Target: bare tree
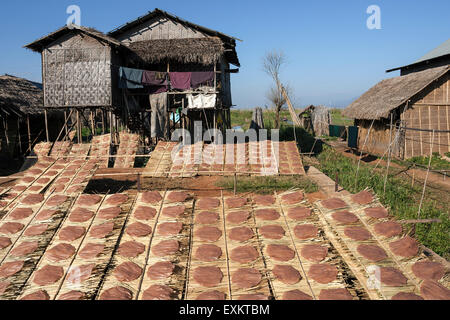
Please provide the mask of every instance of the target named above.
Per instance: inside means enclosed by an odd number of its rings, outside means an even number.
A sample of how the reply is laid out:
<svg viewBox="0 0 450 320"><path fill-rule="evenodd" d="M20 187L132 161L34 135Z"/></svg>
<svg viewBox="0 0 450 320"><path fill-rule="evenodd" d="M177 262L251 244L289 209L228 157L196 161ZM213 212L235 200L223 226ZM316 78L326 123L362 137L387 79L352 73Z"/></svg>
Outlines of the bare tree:
<svg viewBox="0 0 450 320"><path fill-rule="evenodd" d="M274 50L267 53L263 60L263 70L272 78L275 83L275 87L272 87L266 97L271 101L274 106L275 112L275 128L280 129L280 113L281 109L286 102L285 98L283 96L281 88L282 88L282 84L280 80L280 74L282 66L286 63L286 58L284 53Z"/></svg>

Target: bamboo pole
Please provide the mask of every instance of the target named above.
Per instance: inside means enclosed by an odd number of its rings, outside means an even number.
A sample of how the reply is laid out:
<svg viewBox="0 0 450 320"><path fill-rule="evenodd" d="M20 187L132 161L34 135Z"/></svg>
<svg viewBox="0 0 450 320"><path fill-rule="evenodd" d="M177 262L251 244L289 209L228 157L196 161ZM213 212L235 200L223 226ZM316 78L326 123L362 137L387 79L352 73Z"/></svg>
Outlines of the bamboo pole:
<svg viewBox="0 0 450 320"><path fill-rule="evenodd" d="M301 123L298 117L295 112L295 110L287 93L284 87L280 84L282 94L286 100L286 102L288 106L289 112L291 116L293 123L297 126L301 126Z"/></svg>
<svg viewBox="0 0 450 320"><path fill-rule="evenodd" d="M385 194L387 181L391 159L392 151L390 150L392 150L391 146L392 142L391 143L392 138L393 120L393 115L391 111L390 118L390 131L388 151L388 162L385 175L384 184L383 195Z"/></svg>
<svg viewBox="0 0 450 320"><path fill-rule="evenodd" d="M20 154L22 155L22 143L20 129L20 120L21 119L17 118L17 129L18 133L19 147Z"/></svg>
<svg viewBox="0 0 450 320"><path fill-rule="evenodd" d="M420 215L423 202L425 194L426 186L430 170L430 169L433 153L434 139L435 133L433 129L432 137L432 141L430 151L430 155L429 160L427 173L425 178L424 185L418 211L417 218L418 220L420 217Z"/></svg>
<svg viewBox="0 0 450 320"><path fill-rule="evenodd" d="M49 142L49 138L48 123L48 118L47 109L44 109L45 123L46 134L46 138L47 142Z"/></svg>
<svg viewBox="0 0 450 320"><path fill-rule="evenodd" d="M30 125L29 114L27 114L27 123L28 139L29 149L30 151L32 147L31 138L31 134Z"/></svg>
<svg viewBox="0 0 450 320"><path fill-rule="evenodd" d="M4 127L4 131L6 142L9 149L9 141L8 130L8 126L6 116L3 120Z"/></svg>
<svg viewBox="0 0 450 320"><path fill-rule="evenodd" d="M77 134L78 144L81 144L82 143L81 138L81 131L80 116L78 108L77 111Z"/></svg>
<svg viewBox="0 0 450 320"><path fill-rule="evenodd" d="M105 132L105 113L103 108L101 109L102 125L102 133L104 136Z"/></svg>
<svg viewBox="0 0 450 320"><path fill-rule="evenodd" d="M68 121L67 112L65 109L64 114L65 122L64 126L65 130L65 137L69 136L68 135L68 130L67 123Z"/></svg>
<svg viewBox="0 0 450 320"><path fill-rule="evenodd" d="M93 111L91 109L90 113L91 123L92 136L94 137L96 134L95 130L94 117Z"/></svg>

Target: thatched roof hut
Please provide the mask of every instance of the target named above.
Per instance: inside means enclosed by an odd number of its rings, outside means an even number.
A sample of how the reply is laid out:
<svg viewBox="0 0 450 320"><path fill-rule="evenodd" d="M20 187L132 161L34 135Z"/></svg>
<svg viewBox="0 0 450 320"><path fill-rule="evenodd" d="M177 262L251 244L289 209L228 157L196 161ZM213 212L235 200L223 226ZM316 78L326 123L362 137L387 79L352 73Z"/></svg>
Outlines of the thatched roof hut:
<svg viewBox="0 0 450 320"><path fill-rule="evenodd" d="M355 119L355 123L359 128L359 144L361 148L369 133L365 150L376 154L383 154L391 143L390 139L397 137L395 149L395 154L400 157L410 157L428 155L431 151L443 154L450 151L450 65L448 65L411 73L382 81L370 89L345 109L342 115ZM432 130L437 132L432 140ZM392 119L393 131L389 131Z"/></svg>
<svg viewBox="0 0 450 320"><path fill-rule="evenodd" d="M366 92L360 97L346 108L343 113L346 117L357 119L371 120L376 119L389 118L390 113L404 104L414 96L418 94L438 79L447 74L450 70L450 66L443 66L409 74L410 75L396 77L384 80L380 82Z"/></svg>
<svg viewBox="0 0 450 320"><path fill-rule="evenodd" d="M25 79L16 77L9 75L0 76L0 110L4 112L12 112L18 116L41 114L43 113L43 96L42 85Z"/></svg>
<svg viewBox="0 0 450 320"><path fill-rule="evenodd" d="M43 71L44 109L75 109L76 113L91 112L91 119L98 113L109 114L107 122L102 120L102 126L109 125L110 131L115 133L121 125L115 120L123 120L128 129L145 134L145 122L149 116L149 112L161 114L160 122L164 124L164 137L169 138L170 132L175 130L177 126L192 129L194 121L201 120L211 124L203 127L213 127L212 122L216 121L223 126L230 127L230 109L232 105L230 73L237 73L239 69L231 69L230 65L240 66L236 50L236 38L225 34L193 23L159 9L158 9L123 25L106 34L92 28L77 26L61 28L25 46L27 48L42 54ZM145 70L165 73L166 79L171 74L170 86L164 88L147 85L129 85L123 81L126 72L134 72L138 74ZM173 85L181 72L187 73L191 72L209 78L198 85L180 86ZM192 104L193 96L203 98L199 95L209 95L207 101L211 102L202 109ZM180 108L187 111L180 117L181 121L170 121L170 113L179 113ZM157 93L161 99L160 111L151 109L157 105L156 100L150 104L149 97L155 98ZM77 131L81 132L83 123L77 120ZM95 132L95 120L90 128ZM189 100L193 106L188 108ZM117 119L113 119L112 112Z"/></svg>
<svg viewBox="0 0 450 320"><path fill-rule="evenodd" d="M32 144L40 141L45 138L45 128L42 84L9 75L0 76L0 153L2 158L21 156L31 149ZM60 114L53 112L49 114L52 124L49 134L54 136L56 131L60 129Z"/></svg>

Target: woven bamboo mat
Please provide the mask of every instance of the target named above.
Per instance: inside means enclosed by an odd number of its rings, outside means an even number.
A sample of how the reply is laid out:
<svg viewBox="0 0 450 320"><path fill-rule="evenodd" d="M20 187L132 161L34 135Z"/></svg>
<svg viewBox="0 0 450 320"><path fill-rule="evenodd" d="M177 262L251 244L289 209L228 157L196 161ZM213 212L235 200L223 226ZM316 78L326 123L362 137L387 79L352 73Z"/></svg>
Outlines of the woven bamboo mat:
<svg viewBox="0 0 450 320"><path fill-rule="evenodd" d="M418 279L410 272L410 265L425 258L420 251L417 256L402 263L391 251L386 243L402 237L398 236L389 240L383 239L374 232L373 226L376 222L364 215L363 209L373 206L382 207L374 197L371 202L364 206L356 205L352 201L350 197L343 197L346 206L338 209L329 209L324 206L323 202L317 202L316 205L322 218L338 236L345 245L359 270L365 270L365 281L364 285L371 291L376 291L381 298L386 299L390 299L395 295L402 292L419 294ZM407 279L407 283L400 286L392 286L384 284L380 279L380 275L373 272L378 267L388 267L398 269ZM377 262L371 261L361 255L357 250L359 245L370 245L379 247L383 249L388 256L384 259ZM370 232L371 239L363 241L357 241L346 236L344 232L347 227L360 227ZM354 223L344 224L337 221L333 218L333 214L342 211L348 211L354 214L358 217L358 221ZM391 219L384 219L387 221Z"/></svg>
<svg viewBox="0 0 450 320"><path fill-rule="evenodd" d="M108 168L109 158L111 152L110 147L111 149L111 135L107 134L107 135L94 136L91 143L90 156L95 156L99 157L95 160L97 164L98 162L99 168Z"/></svg>
<svg viewBox="0 0 450 320"><path fill-rule="evenodd" d="M232 299L235 300L246 299L245 295L260 295L266 298L264 299L269 299L273 296L271 280L268 273L264 255L263 244L257 230L257 223L255 215L255 209L252 205L250 198L248 203L243 207L232 209L227 207L225 210L225 217L226 225L228 226L227 217L230 213L238 211L245 211L249 213L248 220L242 225L251 229L254 235L255 236L245 243L240 243L236 241L233 241L227 236L227 251L229 256L230 256L235 248L246 246L250 246L256 249L258 253L257 259L248 263L240 263L231 259L229 261L229 272L232 277L240 268L252 268L258 271L261 275L261 281L255 286L248 288L242 288L231 280L231 291ZM232 227L227 227L227 235L230 233Z"/></svg>
<svg viewBox="0 0 450 320"><path fill-rule="evenodd" d="M133 168L134 166L135 158L137 151L139 143L139 135L121 132L119 135L120 142L117 154L120 157L115 158L114 168Z"/></svg>
<svg viewBox="0 0 450 320"><path fill-rule="evenodd" d="M378 243L388 254L395 262L404 275L416 285L413 293L419 294L419 288L423 281L412 272L412 268L415 263L428 261L439 262L435 260L433 256L426 255L422 247L418 244L418 252L413 256L406 257L397 255L393 252L390 244L401 239L404 239L406 233L405 229L401 234L391 237L385 237L376 233L375 228L376 224L384 222L395 221L395 219L391 216L380 219L376 219L369 216L364 212L368 208L381 208L383 207L378 198L372 192L365 190L360 194L370 193L373 200L365 204L361 204L355 199L360 195L352 195L344 196L343 200L348 204L351 209L350 211L356 214L362 223L369 231ZM445 287L450 288L449 278L445 276L438 281ZM408 290L403 291L404 292L412 292ZM446 271L447 275L449 270Z"/></svg>
<svg viewBox="0 0 450 320"><path fill-rule="evenodd" d="M226 233L224 229L224 226L223 203L221 198L213 198L218 200L220 203L218 207L212 209L206 210L195 208L194 213L193 233L192 233L190 261L188 271L188 284L185 298L188 300L195 300L200 294L212 291L218 291L224 294L224 295L228 301L230 298L230 276L228 270L228 260L226 238ZM195 273L203 267L218 267L222 273L223 277L219 284L206 286L198 282L199 279L194 277ZM196 255L199 248L205 245L213 245L221 249L222 254L217 260L211 261L206 261L199 259ZM210 241L202 240L198 235L199 230L206 227L207 228L217 228L220 232L221 235L217 241ZM218 219L215 221L209 221L213 223L201 223L198 218L205 212L217 215Z"/></svg>
<svg viewBox="0 0 450 320"><path fill-rule="evenodd" d="M101 196L99 203L92 205L84 205L80 204L80 196L76 201L71 211L65 218L61 226L56 235L51 242L36 268L27 282L21 295L23 297L39 291L44 291L52 301L58 294L70 269L75 258L74 256L58 261L54 261L49 257L48 250L49 250L60 244L65 244L70 245L74 248L76 253L82 248L81 246L95 220L96 215L98 211L105 199L105 196ZM62 275L55 281L44 285L40 285L34 282L36 274L46 266L56 267L62 271ZM73 241L64 241L60 239L61 233L67 230L68 227L83 228L83 234ZM70 218L73 211L78 208L81 208L89 210L93 213L92 217L83 222L73 222Z"/></svg>
<svg viewBox="0 0 450 320"><path fill-rule="evenodd" d="M167 192L165 196L161 211L157 220L154 233L148 248L148 255L144 269L145 274L140 282L139 292L137 294L139 300L148 299L147 292L156 286L161 286L170 292L170 299L179 300L185 299L188 265L190 253L192 218L193 208L194 202L191 194L184 202L170 202L168 199L170 192ZM148 276L150 268L156 264L163 262L171 262L175 267L171 275L162 279L153 279ZM167 254L163 256L155 254L155 248L168 241L174 241L178 242L178 249L176 252ZM175 235L167 235L163 234L159 231L159 227L165 223L173 223L180 222L183 226L181 232ZM176 217L166 214L166 210L170 207L180 207L184 206L184 211Z"/></svg>
<svg viewBox="0 0 450 320"><path fill-rule="evenodd" d="M84 248L88 245L95 245L104 246L102 253L95 257L86 258L76 254L65 277L65 281L61 285L56 297L57 300L66 294L73 291L81 292L84 299L90 300L96 297L101 287L104 276L111 267L111 260L116 251L119 240L122 236L125 224L130 214L131 209L135 201L135 196L130 194L123 194L127 196L126 202L119 205L109 204L107 201L116 195L107 195L100 207L98 212L94 218L86 236L81 243L80 248ZM109 223L113 223L113 230L104 237L99 238L92 235L90 231L97 227ZM120 208L120 212L116 217L109 219L100 216L103 210L113 209L111 208ZM91 274L83 274L86 267L93 270ZM74 276L70 275L72 272Z"/></svg>
<svg viewBox="0 0 450 320"><path fill-rule="evenodd" d="M105 280L100 291L96 298L102 298L102 294L109 289L120 286L131 292L133 299L136 299L140 290L140 285L144 277L145 267L150 246L156 225L161 209L165 192L159 192L161 199L160 201L152 203L145 203L142 199L142 194L138 194L134 205L128 218L118 246L119 250L114 256L106 274ZM127 282L121 282L114 276L114 270L123 263L132 263L139 267L141 271L140 276L135 280ZM121 247L129 243L143 246L143 252L136 256L128 256L120 252ZM129 227L138 224L143 224L146 226L151 228L151 232L145 235L137 235L129 234ZM139 219L135 211L139 208L154 209L156 213L151 219Z"/></svg>
<svg viewBox="0 0 450 320"><path fill-rule="evenodd" d="M175 147L177 143L173 142L159 142L158 144L151 154L150 158L144 170L144 175L152 177L164 177L168 176L172 163L172 151Z"/></svg>
<svg viewBox="0 0 450 320"><path fill-rule="evenodd" d="M15 241L7 248L0 250L0 264L15 261L25 261L24 265L18 273L5 280L9 283L3 295L0 294L0 300L5 299L12 300L18 297L22 290L25 284L41 258L58 229L71 206L73 202L73 198L67 197L66 201L56 206L47 200L52 199L53 195L46 199L43 205L38 204L32 209L36 209L35 214L29 219L24 219L20 221L15 221L27 225L14 239ZM34 250L25 256L15 254L15 251L28 244L34 244ZM50 210L53 213L47 218L36 218ZM28 234L30 230L43 227L42 233L39 232Z"/></svg>
<svg viewBox="0 0 450 320"><path fill-rule="evenodd" d="M348 266L345 260L335 248L328 236L324 231L323 226L318 218L316 213L303 195L301 191L289 191L278 195L277 201L280 206L284 221L297 255L300 261L300 267L312 294L315 299L319 299L323 289L346 289L354 299L369 299L361 284ZM335 280L327 283L321 283L313 279L309 273L312 265L327 265L334 266L337 270L337 275ZM311 245L320 246L327 249L327 253L323 260L319 261L304 256L303 249ZM305 239L299 239L295 233L295 227L304 225L311 225L317 228L317 236ZM311 210L310 215L303 218L297 218L289 212L298 208L306 208ZM283 197L288 197L293 194L297 194L305 200L292 204ZM307 289L304 284L303 289Z"/></svg>

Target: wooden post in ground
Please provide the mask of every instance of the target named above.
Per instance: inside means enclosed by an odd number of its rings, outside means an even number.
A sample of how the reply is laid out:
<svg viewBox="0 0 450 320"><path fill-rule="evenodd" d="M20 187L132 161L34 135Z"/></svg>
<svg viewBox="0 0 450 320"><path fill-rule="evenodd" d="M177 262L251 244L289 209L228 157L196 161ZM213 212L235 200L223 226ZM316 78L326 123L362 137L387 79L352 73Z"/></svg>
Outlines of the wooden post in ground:
<svg viewBox="0 0 450 320"><path fill-rule="evenodd" d="M27 113L27 123L28 139L29 148L30 152L32 148L31 138L31 134L30 125L29 115Z"/></svg>
<svg viewBox="0 0 450 320"><path fill-rule="evenodd" d="M110 111L108 111L109 125L110 129L109 127L110 131L111 139L112 142L113 135L112 137L113 133L113 127L112 112Z"/></svg>
<svg viewBox="0 0 450 320"><path fill-rule="evenodd" d="M68 120L67 116L67 112L65 109L64 114L65 123L64 125L65 133L65 137L69 136L68 135L68 129L67 124Z"/></svg>
<svg viewBox="0 0 450 320"><path fill-rule="evenodd" d="M44 109L45 123L46 134L46 138L47 142L49 142L49 138L48 123L48 118L47 109Z"/></svg>
<svg viewBox="0 0 450 320"><path fill-rule="evenodd" d="M102 125L102 133L104 136L105 132L105 113L103 108L101 109Z"/></svg>
<svg viewBox="0 0 450 320"><path fill-rule="evenodd" d="M80 116L78 108L77 111L77 134L78 144L81 144L82 140L81 139L81 131Z"/></svg>
<svg viewBox="0 0 450 320"><path fill-rule="evenodd" d="M336 172L335 175L335 192L338 192L339 190L339 179L338 172Z"/></svg>
<svg viewBox="0 0 450 320"><path fill-rule="evenodd" d="M393 120L393 114L391 111L390 118L390 131L388 151L388 160L385 177L384 182L383 196L385 194L387 181L391 159L392 152L391 143L392 145L391 139L392 141Z"/></svg>
<svg viewBox="0 0 450 320"><path fill-rule="evenodd" d="M22 142L21 138L20 125L20 120L21 119L17 118L17 128L19 143L19 149L21 155L22 153Z"/></svg>
<svg viewBox="0 0 450 320"><path fill-rule="evenodd" d="M91 126L92 136L94 137L96 134L95 129L94 118L94 114L92 110L90 112L91 122Z"/></svg>
<svg viewBox="0 0 450 320"><path fill-rule="evenodd" d="M234 196L236 196L237 188L237 174L235 171L234 176Z"/></svg>

